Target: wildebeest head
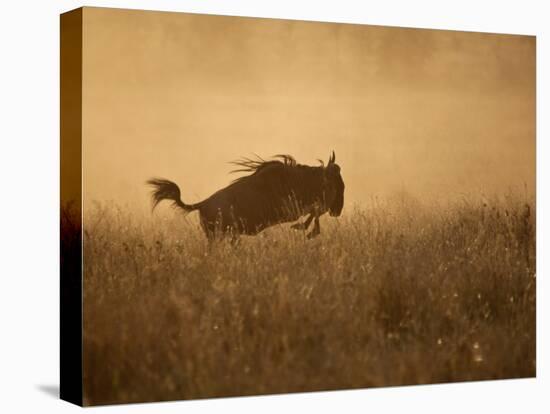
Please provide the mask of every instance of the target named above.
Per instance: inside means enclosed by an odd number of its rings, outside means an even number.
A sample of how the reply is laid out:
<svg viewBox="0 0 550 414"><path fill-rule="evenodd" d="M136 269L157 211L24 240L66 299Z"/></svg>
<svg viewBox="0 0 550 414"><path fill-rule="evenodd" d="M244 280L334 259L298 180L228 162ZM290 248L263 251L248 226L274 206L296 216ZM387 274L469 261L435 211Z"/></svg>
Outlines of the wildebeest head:
<svg viewBox="0 0 550 414"><path fill-rule="evenodd" d="M330 216L339 216L343 208L344 198L344 192L345 186L340 171L341 170L339 165L335 163L335 153L333 151L324 170L325 180L325 200Z"/></svg>

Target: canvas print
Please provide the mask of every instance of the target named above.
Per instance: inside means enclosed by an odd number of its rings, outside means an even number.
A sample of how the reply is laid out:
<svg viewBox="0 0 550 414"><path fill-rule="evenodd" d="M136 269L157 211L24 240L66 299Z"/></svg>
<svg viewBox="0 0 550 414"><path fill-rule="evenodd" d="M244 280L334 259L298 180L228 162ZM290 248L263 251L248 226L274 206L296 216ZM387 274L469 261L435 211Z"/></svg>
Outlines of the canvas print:
<svg viewBox="0 0 550 414"><path fill-rule="evenodd" d="M94 405L534 377L536 372L535 36L527 36L85 7L61 16L61 124L62 395L82 405Z"/></svg>

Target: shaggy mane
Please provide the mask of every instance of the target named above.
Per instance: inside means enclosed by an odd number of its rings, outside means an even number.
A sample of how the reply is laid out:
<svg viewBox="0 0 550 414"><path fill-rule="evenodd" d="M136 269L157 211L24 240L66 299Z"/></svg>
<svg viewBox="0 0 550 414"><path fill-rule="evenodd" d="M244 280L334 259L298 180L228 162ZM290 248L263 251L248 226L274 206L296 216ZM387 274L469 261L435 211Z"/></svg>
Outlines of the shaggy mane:
<svg viewBox="0 0 550 414"><path fill-rule="evenodd" d="M266 160L255 154L254 153L255 159L243 157L229 163L240 168L231 171L230 173L250 173L247 175L236 178L233 182L239 181L258 173L260 171L266 167L271 165L278 164L290 167L295 167L299 165L295 159L295 158L287 154L278 154L274 156L270 160Z"/></svg>

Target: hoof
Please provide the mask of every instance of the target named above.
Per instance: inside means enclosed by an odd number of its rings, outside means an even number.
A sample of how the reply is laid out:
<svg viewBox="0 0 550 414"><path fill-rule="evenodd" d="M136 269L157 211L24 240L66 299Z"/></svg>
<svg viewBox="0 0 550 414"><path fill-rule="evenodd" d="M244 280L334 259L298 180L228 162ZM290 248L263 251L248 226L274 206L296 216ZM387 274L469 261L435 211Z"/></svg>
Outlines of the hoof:
<svg viewBox="0 0 550 414"><path fill-rule="evenodd" d="M312 232L314 231L311 232L307 234L307 239L312 239L316 237L321 233L317 232Z"/></svg>

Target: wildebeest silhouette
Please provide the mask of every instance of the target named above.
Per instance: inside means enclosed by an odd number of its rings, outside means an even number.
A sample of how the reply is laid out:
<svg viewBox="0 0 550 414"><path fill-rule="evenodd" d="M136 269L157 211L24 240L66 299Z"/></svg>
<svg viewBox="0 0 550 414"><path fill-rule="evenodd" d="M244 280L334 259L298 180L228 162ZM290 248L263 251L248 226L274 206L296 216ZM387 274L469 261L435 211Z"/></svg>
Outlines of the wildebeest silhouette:
<svg viewBox="0 0 550 414"><path fill-rule="evenodd" d="M291 227L298 230L307 230L313 220L315 225L307 237L311 238L320 234L319 217L328 211L331 216L340 216L343 207L345 186L333 151L326 166L320 161L320 166L299 165L291 155L277 155L268 161L257 156L257 159L243 158L231 163L241 168L231 172L244 172L249 174L238 178L226 187L216 192L206 199L196 204L187 204L182 201L178 185L171 181L155 177L146 182L153 187L152 196L153 209L163 200L171 200L174 207L179 208L186 213L198 210L200 215L200 223L208 239L211 240L221 235L230 235L233 241L240 235L254 235L275 224L298 221L302 216L309 216L304 222L295 224Z"/></svg>

